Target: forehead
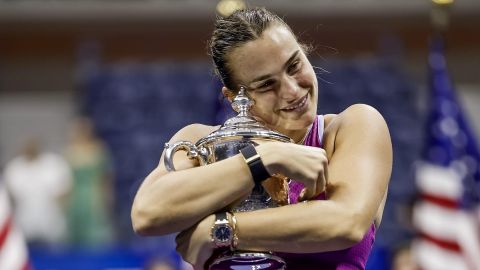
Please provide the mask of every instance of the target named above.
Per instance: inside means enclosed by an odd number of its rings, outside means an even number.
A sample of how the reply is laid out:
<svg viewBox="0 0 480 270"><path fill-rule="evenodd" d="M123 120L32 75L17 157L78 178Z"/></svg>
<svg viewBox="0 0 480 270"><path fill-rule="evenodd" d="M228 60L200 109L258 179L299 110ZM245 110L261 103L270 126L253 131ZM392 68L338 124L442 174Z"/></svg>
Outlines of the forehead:
<svg viewBox="0 0 480 270"><path fill-rule="evenodd" d="M248 83L253 79L260 76L271 74L281 71L285 63L296 51L300 50L300 46L291 32L283 26L279 25L273 25L266 29L258 39L246 43L232 50L228 55L229 68L236 83Z"/></svg>

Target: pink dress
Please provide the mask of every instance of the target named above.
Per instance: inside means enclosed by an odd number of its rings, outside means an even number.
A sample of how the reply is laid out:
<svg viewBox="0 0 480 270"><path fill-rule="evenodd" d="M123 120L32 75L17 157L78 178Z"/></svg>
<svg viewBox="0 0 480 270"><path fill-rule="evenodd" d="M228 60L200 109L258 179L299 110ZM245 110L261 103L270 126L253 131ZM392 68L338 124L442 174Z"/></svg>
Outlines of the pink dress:
<svg viewBox="0 0 480 270"><path fill-rule="evenodd" d="M373 222L368 231L359 243L349 248L342 250L318 253L300 254L293 254L289 253L280 255L287 261L287 270L307 270L311 269L320 270L340 270L365 269L366 263L375 239L375 226ZM322 147L322 142L324 130L324 117L320 114L310 130L305 140L304 145L316 147ZM304 186L300 183L295 181L291 181L289 187L290 203L294 204L298 202L298 197ZM323 193L316 198L318 200L325 200L325 194Z"/></svg>

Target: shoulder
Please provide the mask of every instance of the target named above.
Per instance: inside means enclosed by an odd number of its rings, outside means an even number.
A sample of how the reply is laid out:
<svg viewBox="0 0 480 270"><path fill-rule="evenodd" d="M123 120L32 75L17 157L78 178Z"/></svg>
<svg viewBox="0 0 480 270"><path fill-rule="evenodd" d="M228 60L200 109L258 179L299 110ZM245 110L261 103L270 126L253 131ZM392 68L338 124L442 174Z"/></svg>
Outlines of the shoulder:
<svg viewBox="0 0 480 270"><path fill-rule="evenodd" d="M350 106L339 114L329 114L325 115L325 125L326 129L335 130L337 133L341 128L345 129L354 126L358 127L363 125L367 127L373 125L381 124L385 124L385 120L378 110L371 106L366 104L355 104Z"/></svg>
<svg viewBox="0 0 480 270"><path fill-rule="evenodd" d="M42 152L37 159L37 162L45 164L48 164L52 166L62 166L67 164L67 162L63 156L59 154L52 152Z"/></svg>
<svg viewBox="0 0 480 270"><path fill-rule="evenodd" d="M7 162L4 168L3 174L6 180L18 171L22 171L24 168L25 162L23 158L21 157L16 157L11 160Z"/></svg>
<svg viewBox="0 0 480 270"><path fill-rule="evenodd" d="M5 164L5 169L14 167L19 165L25 162L24 158L21 156L17 156L10 160Z"/></svg>
<svg viewBox="0 0 480 270"><path fill-rule="evenodd" d="M186 126L181 129L172 137L170 141L173 142L173 141L186 140L190 141L195 142L216 130L221 126L212 126L195 123L196 124L191 124Z"/></svg>
<svg viewBox="0 0 480 270"><path fill-rule="evenodd" d="M339 114L339 117L343 125L353 124L353 122L361 124L367 124L367 125L371 124L386 123L383 117L378 110L371 106L366 104L354 104L349 107Z"/></svg>
<svg viewBox="0 0 480 270"><path fill-rule="evenodd" d="M347 142L357 143L361 141L372 140L377 140L390 141L390 137L386 121L378 110L371 106L366 104L355 104L350 106L340 113L338 114L329 114L325 115L325 133L324 137L326 150L331 153L342 143L349 143ZM328 151L329 148L332 151Z"/></svg>

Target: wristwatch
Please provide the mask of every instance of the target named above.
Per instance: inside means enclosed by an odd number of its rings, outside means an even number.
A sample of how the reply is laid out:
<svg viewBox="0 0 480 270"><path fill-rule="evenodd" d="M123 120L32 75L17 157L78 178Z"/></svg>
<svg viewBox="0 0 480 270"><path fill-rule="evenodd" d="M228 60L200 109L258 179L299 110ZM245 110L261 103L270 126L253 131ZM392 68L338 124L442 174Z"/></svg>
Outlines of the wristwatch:
<svg viewBox="0 0 480 270"><path fill-rule="evenodd" d="M227 212L220 212L215 214L215 222L211 229L211 234L212 242L218 247L231 247L233 243L234 234L234 230L227 217Z"/></svg>

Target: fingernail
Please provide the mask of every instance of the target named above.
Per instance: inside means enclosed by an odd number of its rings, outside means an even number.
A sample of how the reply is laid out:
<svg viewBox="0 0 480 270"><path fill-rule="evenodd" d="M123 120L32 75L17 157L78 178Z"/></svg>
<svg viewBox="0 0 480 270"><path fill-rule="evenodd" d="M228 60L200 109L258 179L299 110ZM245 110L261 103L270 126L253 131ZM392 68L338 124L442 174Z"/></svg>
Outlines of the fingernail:
<svg viewBox="0 0 480 270"><path fill-rule="evenodd" d="M302 189L301 194L300 192L299 199L297 200L302 201L304 200L305 192L306 194L306 189L304 189L306 188Z"/></svg>

